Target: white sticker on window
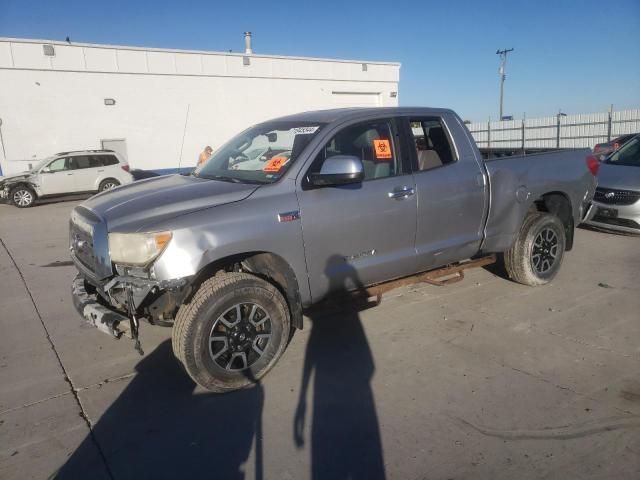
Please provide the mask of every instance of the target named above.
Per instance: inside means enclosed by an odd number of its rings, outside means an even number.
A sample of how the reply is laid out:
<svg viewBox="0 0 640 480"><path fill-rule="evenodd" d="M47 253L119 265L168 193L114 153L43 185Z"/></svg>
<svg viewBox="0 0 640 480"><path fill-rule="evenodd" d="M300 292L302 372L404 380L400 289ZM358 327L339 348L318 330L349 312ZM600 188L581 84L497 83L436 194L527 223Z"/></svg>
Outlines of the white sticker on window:
<svg viewBox="0 0 640 480"><path fill-rule="evenodd" d="M319 126L310 126L308 127L299 127L293 128L294 135L295 134L312 134L316 132L318 130Z"/></svg>

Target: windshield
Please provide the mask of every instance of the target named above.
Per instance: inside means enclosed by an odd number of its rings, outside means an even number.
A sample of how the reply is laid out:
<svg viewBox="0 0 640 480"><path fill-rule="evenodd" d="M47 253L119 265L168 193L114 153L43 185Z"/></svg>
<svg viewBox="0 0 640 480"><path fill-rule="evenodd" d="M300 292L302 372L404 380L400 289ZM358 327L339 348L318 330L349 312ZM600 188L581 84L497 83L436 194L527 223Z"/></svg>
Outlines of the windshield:
<svg viewBox="0 0 640 480"><path fill-rule="evenodd" d="M50 156L39 161L36 165L32 167L30 171L34 172L37 171L45 165L55 157L51 156Z"/></svg>
<svg viewBox="0 0 640 480"><path fill-rule="evenodd" d="M609 157L605 162L608 163L617 165L640 166L640 136L635 136Z"/></svg>
<svg viewBox="0 0 640 480"><path fill-rule="evenodd" d="M283 122L275 121L257 125L241 133L217 150L205 164L195 170L193 175L198 177L242 183L272 183L278 180L291 166L325 124L306 122Z"/></svg>

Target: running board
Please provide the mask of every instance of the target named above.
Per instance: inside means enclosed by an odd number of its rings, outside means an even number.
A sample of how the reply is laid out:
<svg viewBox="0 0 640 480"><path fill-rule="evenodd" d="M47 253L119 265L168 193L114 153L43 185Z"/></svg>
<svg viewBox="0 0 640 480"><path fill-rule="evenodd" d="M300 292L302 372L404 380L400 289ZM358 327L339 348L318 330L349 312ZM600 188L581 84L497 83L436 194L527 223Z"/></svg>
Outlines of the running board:
<svg viewBox="0 0 640 480"><path fill-rule="evenodd" d="M464 279L464 270L471 268L476 268L481 267L495 263L497 260L496 254L492 254L484 257L448 265L437 269L375 285L366 289L366 293L371 297L377 296L394 289L405 286L421 283L426 283L438 286L444 286L459 282Z"/></svg>

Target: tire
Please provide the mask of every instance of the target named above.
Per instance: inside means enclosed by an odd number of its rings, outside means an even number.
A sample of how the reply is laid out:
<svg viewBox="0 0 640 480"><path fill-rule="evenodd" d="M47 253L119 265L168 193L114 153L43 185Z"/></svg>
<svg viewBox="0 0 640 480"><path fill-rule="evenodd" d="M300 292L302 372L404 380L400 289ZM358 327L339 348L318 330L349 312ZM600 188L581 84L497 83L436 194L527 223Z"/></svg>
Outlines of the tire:
<svg viewBox="0 0 640 480"><path fill-rule="evenodd" d="M120 185L120 182L115 179L109 178L102 181L99 186L99 191L101 192L110 190Z"/></svg>
<svg viewBox="0 0 640 480"><path fill-rule="evenodd" d="M21 208L28 208L32 206L35 202L36 198L36 194L33 189L27 186L18 186L13 188L10 192L9 197L11 201L16 207Z"/></svg>
<svg viewBox="0 0 640 480"><path fill-rule="evenodd" d="M543 285L551 281L559 270L563 259L566 243L564 226L557 216L547 213L533 213L526 216L517 238L513 245L504 255L504 264L509 277L516 282L526 285L533 286Z"/></svg>
<svg viewBox="0 0 640 480"><path fill-rule="evenodd" d="M215 392L226 392L252 386L270 370L283 354L289 339L291 322L288 306L283 296L273 285L258 277L245 273L232 272L218 274L203 283L192 298L191 302L180 307L172 330L172 344L174 353L194 381L205 389ZM241 314L238 321L238 305Z"/></svg>

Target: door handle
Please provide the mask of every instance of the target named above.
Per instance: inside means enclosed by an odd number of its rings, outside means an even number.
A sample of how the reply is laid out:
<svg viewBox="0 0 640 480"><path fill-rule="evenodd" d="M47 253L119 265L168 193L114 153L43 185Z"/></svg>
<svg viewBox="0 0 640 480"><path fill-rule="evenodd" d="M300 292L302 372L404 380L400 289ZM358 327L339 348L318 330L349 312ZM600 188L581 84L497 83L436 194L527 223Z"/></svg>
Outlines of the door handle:
<svg viewBox="0 0 640 480"><path fill-rule="evenodd" d="M99 169L98 172L103 172L104 170L103 169Z"/></svg>
<svg viewBox="0 0 640 480"><path fill-rule="evenodd" d="M402 186L404 187L397 188L392 191L393 192L388 192L388 196L389 198L398 199L406 198L415 194L415 189L412 187Z"/></svg>
<svg viewBox="0 0 640 480"><path fill-rule="evenodd" d="M67 176L73 176L73 173L68 173Z"/></svg>

